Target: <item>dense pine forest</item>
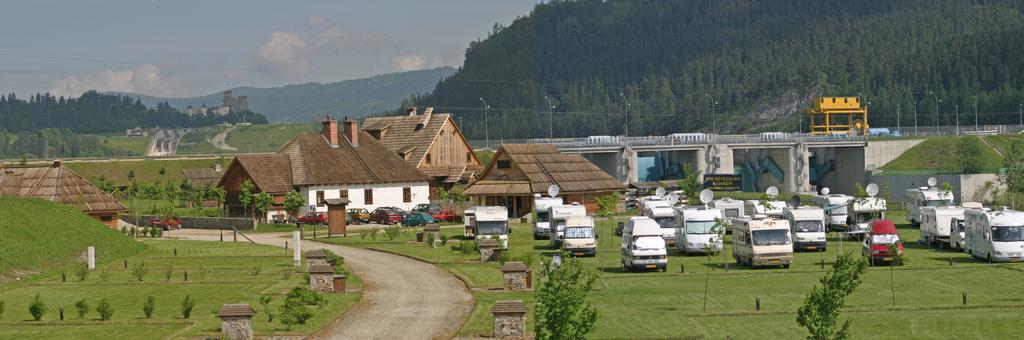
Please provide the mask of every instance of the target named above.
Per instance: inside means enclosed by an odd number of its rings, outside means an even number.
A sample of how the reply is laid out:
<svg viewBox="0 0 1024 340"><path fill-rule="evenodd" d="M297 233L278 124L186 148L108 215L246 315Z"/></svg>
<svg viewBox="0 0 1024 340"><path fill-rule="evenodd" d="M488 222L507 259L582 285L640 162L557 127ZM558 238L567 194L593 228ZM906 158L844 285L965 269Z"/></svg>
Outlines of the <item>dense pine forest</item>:
<svg viewBox="0 0 1024 340"><path fill-rule="evenodd" d="M954 105L959 105L962 123L973 122L974 101L978 102L981 124L1019 123L1018 106L1024 99L1024 1L915 0L901 1L849 0L715 1L693 0L582 0L539 3L530 15L518 19L506 27L497 24L485 39L469 44L463 68L441 82L431 94L411 98L405 105L430 106L464 117L464 129L471 139L484 139L484 100L487 106L490 139L546 137L552 123L555 136L579 136L623 133L627 108L629 135L663 135L672 132L711 131L713 100L717 129L721 133L760 131L796 131L799 123L796 113L816 95L861 96L871 105L871 126L911 126L916 102L919 125L934 125L937 101L940 124L953 125ZM555 108L550 119L548 99Z"/></svg>

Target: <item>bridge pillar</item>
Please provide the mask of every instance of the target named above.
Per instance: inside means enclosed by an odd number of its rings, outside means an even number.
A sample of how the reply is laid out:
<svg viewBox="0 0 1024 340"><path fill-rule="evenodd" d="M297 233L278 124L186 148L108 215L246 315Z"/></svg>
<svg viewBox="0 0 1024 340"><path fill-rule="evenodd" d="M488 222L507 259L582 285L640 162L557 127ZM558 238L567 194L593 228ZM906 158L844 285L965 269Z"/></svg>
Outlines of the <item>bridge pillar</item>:
<svg viewBox="0 0 1024 340"><path fill-rule="evenodd" d="M704 147L704 157L699 157L698 163L702 182L704 174L734 174L734 157L732 149L727 144L711 144Z"/></svg>
<svg viewBox="0 0 1024 340"><path fill-rule="evenodd" d="M787 192L797 193L810 192L810 176L809 161L810 153L806 145L807 144L799 143L792 148L792 155L788 158L789 168L792 175L791 181L788 181L786 191Z"/></svg>
<svg viewBox="0 0 1024 340"><path fill-rule="evenodd" d="M628 146L624 146L621 150L621 161L619 165L617 173L615 177L621 180L625 183L634 182L639 182L637 169L638 163L637 165L638 159L637 152Z"/></svg>

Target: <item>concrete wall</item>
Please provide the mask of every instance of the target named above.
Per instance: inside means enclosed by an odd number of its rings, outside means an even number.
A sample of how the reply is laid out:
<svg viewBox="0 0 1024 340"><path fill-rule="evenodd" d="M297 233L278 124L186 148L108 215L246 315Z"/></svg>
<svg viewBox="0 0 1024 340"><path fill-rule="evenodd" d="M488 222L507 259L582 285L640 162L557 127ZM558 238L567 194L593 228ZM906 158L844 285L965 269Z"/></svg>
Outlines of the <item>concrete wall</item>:
<svg viewBox="0 0 1024 340"><path fill-rule="evenodd" d="M256 220L245 218L222 218L200 217L179 217L183 228L192 229L230 229L233 227L239 230L253 230L256 226ZM127 223L134 224L138 221L137 227L147 227L152 226L151 220L157 216L151 215L138 215L137 217L130 215L123 215L119 218Z"/></svg>
<svg viewBox="0 0 1024 340"><path fill-rule="evenodd" d="M864 154L866 170L873 170L881 167L897 158L911 148L923 142L925 139L908 139L904 140L869 141L867 146L864 149Z"/></svg>
<svg viewBox="0 0 1024 340"><path fill-rule="evenodd" d="M863 186L867 181L867 174L865 171L865 163L864 154L862 148L856 147L821 147L809 149L815 157L814 161L816 166L831 161L835 163L835 169L824 176L813 190L818 191L823 187L828 187L834 193L848 193L852 188L854 184L860 182Z"/></svg>
<svg viewBox="0 0 1024 340"><path fill-rule="evenodd" d="M307 198L307 205L300 210L301 214L309 213L309 204L315 204L317 200L316 191L324 191L324 199L340 198L340 190L347 190L350 202L345 209L364 208L371 211L379 207L390 206L402 208L408 211L418 204L429 203L429 187L427 182L416 182L414 183L395 183L360 185L309 186L300 188L300 193ZM373 199L372 204L365 204L364 189L373 189ZM403 202L403 190L406 186L411 188L411 202ZM317 212L327 212L327 205L315 207Z"/></svg>
<svg viewBox="0 0 1024 340"><path fill-rule="evenodd" d="M994 190L1004 191L1007 187L1001 183L997 174L966 174L960 176L960 182L961 186L960 193L964 201L978 201L976 202L991 201Z"/></svg>
<svg viewBox="0 0 1024 340"><path fill-rule="evenodd" d="M579 154L618 180L625 182L627 179L625 173L621 171L623 170L622 154L618 152L609 152L605 153L587 153Z"/></svg>
<svg viewBox="0 0 1024 340"><path fill-rule="evenodd" d="M970 201L985 202L991 201L994 189L1004 190L1005 186L999 182L998 175L994 174L972 174L916 175L893 175L889 176L882 174L870 176L870 181L884 188L887 183L892 191L892 201L904 202L906 198L906 190L927 185L927 179L934 176L938 181L940 186L947 182L952 186L956 202Z"/></svg>

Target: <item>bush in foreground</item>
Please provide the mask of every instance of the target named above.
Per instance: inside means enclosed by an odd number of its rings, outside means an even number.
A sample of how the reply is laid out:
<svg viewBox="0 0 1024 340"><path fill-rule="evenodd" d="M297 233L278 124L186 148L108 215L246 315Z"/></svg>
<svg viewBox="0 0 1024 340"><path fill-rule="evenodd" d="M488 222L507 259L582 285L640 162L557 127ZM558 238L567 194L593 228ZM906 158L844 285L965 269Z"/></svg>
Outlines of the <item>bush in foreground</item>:
<svg viewBox="0 0 1024 340"><path fill-rule="evenodd" d="M827 271L820 281L820 286L813 287L805 299L804 305L799 308L797 314L797 323L806 328L810 333L807 339L814 340L848 339L850 336L849 332L850 320L846 320L840 327L838 320L841 309L845 303L845 299L861 284L861 275L866 271L868 264L864 259L851 257L844 254L839 257L833 267Z"/></svg>
<svg viewBox="0 0 1024 340"><path fill-rule="evenodd" d="M597 277L580 261L563 252L561 264L556 265L549 261L544 262L540 275L545 279L537 292L536 301L534 308L535 331L537 339L584 339L588 333L592 331L598 316L596 309L587 301L587 297Z"/></svg>

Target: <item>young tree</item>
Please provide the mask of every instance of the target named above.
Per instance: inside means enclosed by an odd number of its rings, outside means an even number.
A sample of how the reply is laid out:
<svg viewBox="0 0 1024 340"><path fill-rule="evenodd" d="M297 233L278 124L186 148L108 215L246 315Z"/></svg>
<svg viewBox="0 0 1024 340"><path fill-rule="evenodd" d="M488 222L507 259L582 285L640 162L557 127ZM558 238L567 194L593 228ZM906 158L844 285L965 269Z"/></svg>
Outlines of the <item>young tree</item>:
<svg viewBox="0 0 1024 340"><path fill-rule="evenodd" d="M248 215L248 210L249 205L253 203L253 191L254 187L252 182L247 179L241 184L238 201L242 204L245 214Z"/></svg>
<svg viewBox="0 0 1024 340"><path fill-rule="evenodd" d="M584 339L593 328L598 316L596 309L587 302L587 297L597 276L585 267L582 262L563 252L561 264L557 266L546 260L540 273L545 280L538 291L534 308L535 332L537 339Z"/></svg>
<svg viewBox="0 0 1024 340"><path fill-rule="evenodd" d="M107 299L102 299L99 303L96 308L97 313L100 315L100 320L105 321L110 320L114 312L114 308L105 300Z"/></svg>
<svg viewBox="0 0 1024 340"><path fill-rule="evenodd" d="M1015 143L1011 148L1011 152L1007 153L1004 159L1003 166L1007 169L1005 173L1001 175L1001 180L1006 186L1009 193L1019 194L1024 192L1024 143Z"/></svg>
<svg viewBox="0 0 1024 340"><path fill-rule="evenodd" d="M41 300L39 293L37 293L32 301L29 306L29 311L35 321L40 321L43 316L45 315L46 311L46 306Z"/></svg>
<svg viewBox="0 0 1024 340"><path fill-rule="evenodd" d="M181 314L186 321L190 316L195 304L195 300L191 299L189 295L186 295L181 304L180 309Z"/></svg>
<svg viewBox="0 0 1024 340"><path fill-rule="evenodd" d="M155 298L152 296L148 296L145 303L143 307L143 311L146 318L150 319L153 313L155 306Z"/></svg>
<svg viewBox="0 0 1024 340"><path fill-rule="evenodd" d="M677 182L679 186L686 198L688 204L700 204L699 197L703 184L699 180L700 172L695 170L688 164L683 164L682 168L683 174L683 178Z"/></svg>
<svg viewBox="0 0 1024 340"><path fill-rule="evenodd" d="M260 192L253 197L253 202L254 210L260 214L259 220L264 221L266 217L267 210L273 202L273 197L266 193Z"/></svg>
<svg viewBox="0 0 1024 340"><path fill-rule="evenodd" d="M610 217L614 215L620 199L619 193L613 192L606 195L595 198L598 206L596 213L597 216L606 218Z"/></svg>
<svg viewBox="0 0 1024 340"><path fill-rule="evenodd" d="M822 285L813 287L805 299L804 305L798 309L797 318L797 323L809 330L810 334L806 339L813 340L822 340L845 339L850 337L849 330L850 320L846 320L840 327L838 319L846 298L861 284L861 276L867 269L867 262L860 258L855 258L844 254L839 256L834 266L819 280Z"/></svg>
<svg viewBox="0 0 1024 340"><path fill-rule="evenodd" d="M261 295L259 301L263 308L264 311L266 315L267 313L267 321L268 323L273 321L273 315L270 311L269 309L269 305L272 301L272 296L266 295L262 296Z"/></svg>
<svg viewBox="0 0 1024 340"><path fill-rule="evenodd" d="M302 194L298 192L293 192L286 193L285 198L284 205L288 212L294 216L297 216L300 209L306 205L306 201Z"/></svg>
<svg viewBox="0 0 1024 340"><path fill-rule="evenodd" d="M89 309L89 305L86 303L84 299L81 299L74 304L74 306L79 317L81 320L86 315Z"/></svg>

